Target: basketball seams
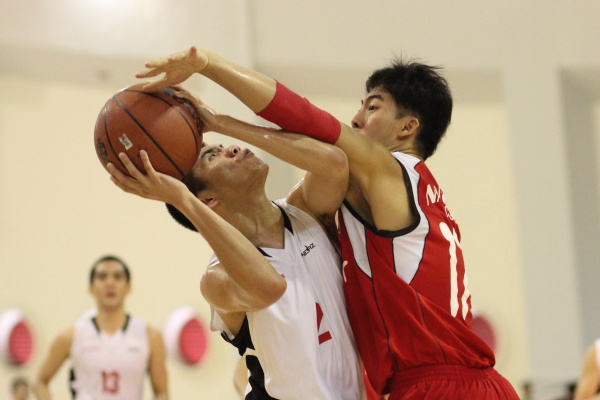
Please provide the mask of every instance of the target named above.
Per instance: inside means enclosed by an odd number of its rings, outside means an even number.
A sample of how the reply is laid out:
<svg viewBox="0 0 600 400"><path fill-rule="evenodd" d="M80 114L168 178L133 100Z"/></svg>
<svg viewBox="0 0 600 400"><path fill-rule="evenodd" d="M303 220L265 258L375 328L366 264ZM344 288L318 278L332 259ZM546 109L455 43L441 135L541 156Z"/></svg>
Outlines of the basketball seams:
<svg viewBox="0 0 600 400"><path fill-rule="evenodd" d="M197 149L199 149L198 144L198 134L195 134L197 130L199 134L198 126L196 124L196 130L186 115L176 105L183 105L173 97L168 96L168 98L174 100L175 102L174 104L168 101L161 96L155 93L150 92L146 92L139 90L129 89L125 89L121 92L129 92L142 94L150 96L155 98L167 104L173 108L184 120L188 126L192 135L195 144ZM182 98L185 102L189 103L190 102ZM193 107L191 103L189 107ZM190 115L191 118L195 118L194 117Z"/></svg>
<svg viewBox="0 0 600 400"><path fill-rule="evenodd" d="M107 112L107 108L106 104L103 110L103 114L104 130L106 138L105 141L109 145L111 150L111 154L115 155L117 160L123 168L123 171L126 172L127 170L124 164L118 156L118 153L116 152L109 134L107 120L108 119Z"/></svg>
<svg viewBox="0 0 600 400"><path fill-rule="evenodd" d="M186 172L191 170L196 162L202 146L203 128L202 120L198 116L198 110L189 100L180 98L174 95L174 89L168 88L153 93L140 91L142 84L134 84L113 94L104 105L98 116L94 130L96 154L104 167L111 161L124 175L129 175L124 163L118 158L118 153L124 152L130 156L133 163L141 171L145 171L139 156L140 149L146 149L156 171L181 179Z"/></svg>
<svg viewBox="0 0 600 400"><path fill-rule="evenodd" d="M146 136L162 154L168 161L177 171L180 175L180 180L184 175L184 174L179 166L174 162L170 156L155 139L146 129L132 113L128 110L118 97L116 94L113 98L119 106L130 118L140 129ZM166 101L165 103L172 107L174 107Z"/></svg>

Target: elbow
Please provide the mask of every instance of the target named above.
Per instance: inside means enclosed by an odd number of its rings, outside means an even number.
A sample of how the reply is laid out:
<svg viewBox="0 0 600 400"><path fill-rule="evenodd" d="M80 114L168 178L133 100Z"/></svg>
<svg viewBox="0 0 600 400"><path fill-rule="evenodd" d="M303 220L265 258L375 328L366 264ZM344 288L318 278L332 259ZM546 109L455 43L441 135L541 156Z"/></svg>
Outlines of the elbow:
<svg viewBox="0 0 600 400"><path fill-rule="evenodd" d="M333 146L328 146L327 150L329 154L327 154L327 159L329 163L329 167L328 169L332 174L336 175L347 175L349 168L349 163L348 158L345 153L341 148Z"/></svg>
<svg viewBox="0 0 600 400"><path fill-rule="evenodd" d="M255 310L259 310L264 309L270 306L279 300L283 295L287 289L287 282L284 277L279 277L281 278L271 283L260 292L260 296L255 297L256 302L253 308Z"/></svg>

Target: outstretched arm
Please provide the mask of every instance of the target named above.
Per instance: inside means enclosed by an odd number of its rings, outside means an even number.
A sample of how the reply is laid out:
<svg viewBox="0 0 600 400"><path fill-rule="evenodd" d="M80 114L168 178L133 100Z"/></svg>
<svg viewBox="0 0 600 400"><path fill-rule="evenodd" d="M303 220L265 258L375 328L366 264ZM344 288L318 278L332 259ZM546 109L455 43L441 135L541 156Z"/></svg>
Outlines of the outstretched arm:
<svg viewBox="0 0 600 400"><path fill-rule="evenodd" d="M397 183L405 181L396 161L389 155L389 151L384 145L340 122L327 112L316 107L308 101L274 80L259 73L237 65L212 52L192 47L190 50L174 54L166 58L152 61L145 65L149 68L136 76L142 78L155 76L165 73L164 77L158 81L147 86L150 90L181 82L194 73L201 73L230 92L260 116L276 124L286 131L299 133L335 145L344 151L348 159L350 178L361 193L361 198L377 200L377 203L367 205L372 215L362 215L366 219L371 221L378 229L395 230L408 226L412 220L406 189ZM402 199L402 203L398 204L397 199ZM389 212L398 208L397 212ZM396 216L390 219L390 214Z"/></svg>
<svg viewBox="0 0 600 400"><path fill-rule="evenodd" d="M149 61L145 65L146 69L136 74L136 78L146 78L155 77L164 73L161 79L156 80L145 85L144 90L153 91L182 83L195 73L199 73L209 78L233 94L252 110L257 113L262 110L271 102L276 91L276 81L259 73L235 64L213 52L193 47L187 50L171 54L170 56Z"/></svg>
<svg viewBox="0 0 600 400"><path fill-rule="evenodd" d="M328 113L315 107L307 100L300 97L275 80L260 73L238 65L210 51L192 47L188 50L175 53L167 57L154 60L146 63L147 69L135 75L139 78L148 78L164 74L161 79L149 83L143 88L150 91L156 90L181 83L195 73L199 73L212 80L235 96L254 112L284 129L291 132L300 133L334 144L340 133L340 122Z"/></svg>
<svg viewBox="0 0 600 400"><path fill-rule="evenodd" d="M205 130L212 131L240 140L255 146L296 167L307 172L303 180L288 196L288 202L310 213L319 218L326 218L332 216L340 206L345 196L348 183L348 165L347 158L342 150L332 145L302 135L262 126L250 124L225 115L217 115L196 97L185 91L180 91L177 95L185 98L195 105L204 123Z"/></svg>

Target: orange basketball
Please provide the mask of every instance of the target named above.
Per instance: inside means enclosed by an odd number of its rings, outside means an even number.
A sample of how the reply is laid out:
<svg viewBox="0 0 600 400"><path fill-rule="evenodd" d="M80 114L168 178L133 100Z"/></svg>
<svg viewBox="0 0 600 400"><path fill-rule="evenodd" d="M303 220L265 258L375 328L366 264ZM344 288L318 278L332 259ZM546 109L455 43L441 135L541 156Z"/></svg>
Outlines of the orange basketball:
<svg viewBox="0 0 600 400"><path fill-rule="evenodd" d="M124 174L130 175L118 157L119 152L126 153L138 169L145 173L139 154L142 149L146 151L155 170L179 179L190 172L198 157L202 146L202 123L194 106L187 100L175 96L175 89L166 88L156 92L145 92L141 90L144 84L140 83L128 87L114 94L104 105L98 116L94 131L95 148L99 159L104 167L110 162Z"/></svg>

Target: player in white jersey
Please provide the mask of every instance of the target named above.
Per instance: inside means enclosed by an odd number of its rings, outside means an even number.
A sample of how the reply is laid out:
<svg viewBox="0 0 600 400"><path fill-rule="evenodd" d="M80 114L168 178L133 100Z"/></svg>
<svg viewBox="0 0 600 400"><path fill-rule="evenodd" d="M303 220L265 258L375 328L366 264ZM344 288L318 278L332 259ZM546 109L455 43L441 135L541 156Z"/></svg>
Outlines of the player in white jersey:
<svg viewBox="0 0 600 400"><path fill-rule="evenodd" d="M600 339L597 339L587 350L582 363L581 373L577 383L573 400L585 400L587 399L594 400L600 399Z"/></svg>
<svg viewBox="0 0 600 400"><path fill-rule="evenodd" d="M172 214L183 225L200 233L214 250L215 258L201 278L201 292L214 310L212 328L226 332L224 337L246 354L247 365L251 373L245 399L285 399L357 400L363 397L363 378L345 308L342 286L340 257L331 241L336 239L335 213L342 200L348 180L347 160L343 152L333 146L294 134L248 124L223 115L216 115L196 102L204 124L204 132L213 131L250 143L307 172L303 180L293 188L286 198L273 204L264 191L269 167L249 150L233 146L204 145L193 170L180 181L154 171L146 153L139 153L147 173L139 172L124 154L119 155L132 177L127 177L109 164L113 182L126 192L167 203ZM198 101L183 91L181 96Z"/></svg>
<svg viewBox="0 0 600 400"><path fill-rule="evenodd" d="M94 263L91 270L89 291L96 298L96 311L86 314L55 339L39 372L34 388L34 392L39 400L51 400L48 384L67 358L71 358L71 391L75 400L141 400L144 380L147 373L150 377L156 400L167 400L167 375L165 363L165 351L160 333L141 320L126 313L123 302L130 291L130 271L124 262L117 257L108 255L101 258Z"/></svg>
<svg viewBox="0 0 600 400"><path fill-rule="evenodd" d="M214 309L211 329L225 332L224 338L238 347L240 354L246 355L250 369L251 383L246 389L246 393L265 391L273 398L284 399L294 398L300 392L305 398L348 399L357 397L356 387L350 381L344 384L344 380L359 375L356 360L352 336L344 333L351 329L346 315L343 311L345 305L339 266L341 262L338 252L316 220L298 208L280 200L275 203L281 208L285 228L284 249L261 247L260 249L277 272L288 281L287 289L281 298L268 308L256 311L246 312L245 328L235 338ZM326 384L326 382L339 382L335 386Z"/></svg>

